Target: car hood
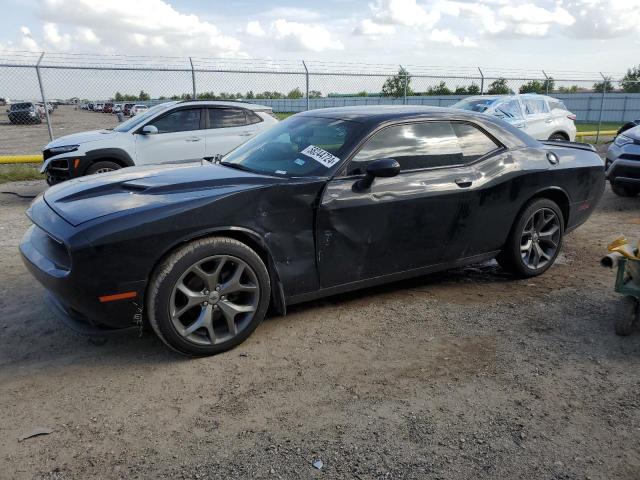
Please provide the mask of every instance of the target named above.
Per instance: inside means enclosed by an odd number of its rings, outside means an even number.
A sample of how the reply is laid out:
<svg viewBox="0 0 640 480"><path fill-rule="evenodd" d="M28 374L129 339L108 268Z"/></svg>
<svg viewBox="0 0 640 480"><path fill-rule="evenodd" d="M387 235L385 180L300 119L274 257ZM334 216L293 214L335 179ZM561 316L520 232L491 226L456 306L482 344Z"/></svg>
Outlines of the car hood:
<svg viewBox="0 0 640 480"><path fill-rule="evenodd" d="M145 210L187 202L209 201L220 196L225 196L240 191L288 181L284 178L256 174L218 165L202 164L184 166L172 165L128 168L113 172L82 177L56 185L45 192L44 199L52 209L73 226L112 214Z"/></svg>
<svg viewBox="0 0 640 480"><path fill-rule="evenodd" d="M88 142L113 139L116 136L121 135L121 133L110 130L103 129L101 130L97 130L89 131L68 135L55 139L45 146L45 150L54 147L80 144Z"/></svg>
<svg viewBox="0 0 640 480"><path fill-rule="evenodd" d="M636 126L623 132L622 135L626 136L634 140L635 141L640 141L640 126Z"/></svg>

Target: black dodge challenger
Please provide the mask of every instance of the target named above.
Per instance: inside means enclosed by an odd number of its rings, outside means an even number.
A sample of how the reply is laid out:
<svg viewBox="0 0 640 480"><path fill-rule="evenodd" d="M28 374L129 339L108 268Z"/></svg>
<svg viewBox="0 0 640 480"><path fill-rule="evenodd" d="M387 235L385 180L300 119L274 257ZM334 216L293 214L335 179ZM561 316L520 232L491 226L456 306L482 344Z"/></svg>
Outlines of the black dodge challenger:
<svg viewBox="0 0 640 480"><path fill-rule="evenodd" d="M497 118L464 111L425 107L376 106L323 109L298 114L257 136L213 164L132 168L80 178L54 187L35 200L27 213L34 224L26 233L19 249L30 272L48 289L50 306L72 327L86 333L103 333L147 323L168 346L186 355L208 355L226 350L244 341L261 322L269 306L283 315L288 305L342 292L496 258L503 268L521 277L535 276L547 271L558 255L564 235L588 219L602 195L605 182L603 163L590 145L559 142L539 142Z"/></svg>

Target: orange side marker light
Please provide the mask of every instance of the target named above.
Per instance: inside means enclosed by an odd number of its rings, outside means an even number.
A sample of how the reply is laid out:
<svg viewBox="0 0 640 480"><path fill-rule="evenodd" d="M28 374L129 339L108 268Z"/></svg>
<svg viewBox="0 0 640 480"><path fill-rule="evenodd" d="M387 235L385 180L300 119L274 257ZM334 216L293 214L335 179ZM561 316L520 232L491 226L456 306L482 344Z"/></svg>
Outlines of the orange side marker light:
<svg viewBox="0 0 640 480"><path fill-rule="evenodd" d="M102 303L127 299L134 298L137 296L137 292L133 291L125 292L116 294L101 296L99 297L99 301Z"/></svg>

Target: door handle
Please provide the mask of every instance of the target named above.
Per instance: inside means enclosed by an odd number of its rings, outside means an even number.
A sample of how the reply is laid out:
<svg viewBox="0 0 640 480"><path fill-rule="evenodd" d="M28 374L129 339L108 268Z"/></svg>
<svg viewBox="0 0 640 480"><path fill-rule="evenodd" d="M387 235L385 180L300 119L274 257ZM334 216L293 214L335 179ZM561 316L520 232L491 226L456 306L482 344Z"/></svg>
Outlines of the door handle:
<svg viewBox="0 0 640 480"><path fill-rule="evenodd" d="M189 137L185 139L185 141L192 142L197 142L201 140L201 137Z"/></svg>
<svg viewBox="0 0 640 480"><path fill-rule="evenodd" d="M553 122L553 119L548 119L544 121L546 122L544 123L547 123L548 124Z"/></svg>
<svg viewBox="0 0 640 480"><path fill-rule="evenodd" d="M463 188L467 188L471 186L472 184L472 180L468 178L457 178L456 180L455 178L455 182L459 187Z"/></svg>
<svg viewBox="0 0 640 480"><path fill-rule="evenodd" d="M516 128L522 129L525 128L525 124L523 123L517 123L519 124L514 124Z"/></svg>
<svg viewBox="0 0 640 480"><path fill-rule="evenodd" d="M246 136L251 136L252 134L252 132L243 132L239 134L239 136L248 137Z"/></svg>

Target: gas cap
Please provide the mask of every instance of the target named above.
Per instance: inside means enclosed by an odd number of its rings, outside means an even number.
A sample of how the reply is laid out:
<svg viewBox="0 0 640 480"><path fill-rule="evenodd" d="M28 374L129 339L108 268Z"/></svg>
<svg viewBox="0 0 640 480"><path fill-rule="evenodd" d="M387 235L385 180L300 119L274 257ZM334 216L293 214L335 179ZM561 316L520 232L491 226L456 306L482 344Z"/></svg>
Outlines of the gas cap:
<svg viewBox="0 0 640 480"><path fill-rule="evenodd" d="M559 158L556 154L552 152L548 152L546 155L547 159L551 165L557 165L559 162Z"/></svg>

